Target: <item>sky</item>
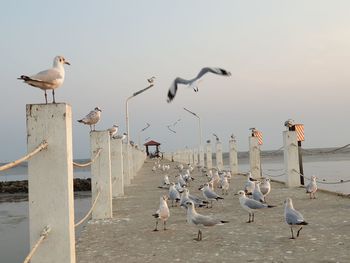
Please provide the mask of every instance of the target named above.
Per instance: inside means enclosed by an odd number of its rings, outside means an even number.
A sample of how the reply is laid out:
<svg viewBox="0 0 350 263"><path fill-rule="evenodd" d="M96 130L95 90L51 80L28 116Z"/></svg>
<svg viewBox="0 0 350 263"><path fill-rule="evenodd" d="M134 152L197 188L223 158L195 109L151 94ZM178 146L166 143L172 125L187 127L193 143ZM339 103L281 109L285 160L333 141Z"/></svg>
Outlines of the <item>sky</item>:
<svg viewBox="0 0 350 263"><path fill-rule="evenodd" d="M208 139L214 140L213 133L218 135L227 151L229 137L233 132L236 136L239 151L248 150L249 128L254 127L263 132L264 138L263 150L279 149L283 143L282 134L284 121L289 118L305 125L305 148L342 146L349 143L348 133L349 127L350 69L350 1L344 0L264 0L229 0L211 1L207 0L91 1L14 1L1 2L0 14L1 96L0 162L11 161L26 154L26 127L25 104L44 103L43 91L29 86L16 79L22 74L31 75L51 67L55 55L62 55L72 64L66 68L65 82L56 92L56 101L71 104L73 113L73 158L88 158L90 152L89 127L76 122L96 106L102 109L101 121L97 125L98 130L107 129L117 122L121 133L125 131L125 101L134 92L147 86L147 77L156 76L155 87L129 101L130 132L131 140L143 143L147 137L160 142L162 151L171 151L186 147L193 148L199 145L198 120L182 109L187 108L200 115L204 142ZM221 67L231 72L232 76L228 78L210 74L203 77L197 93L185 87L180 87L174 101L168 105L165 95L175 77L192 78L205 66ZM166 126L178 120L182 120L173 128L177 133L170 132ZM141 133L147 122L152 125Z"/></svg>

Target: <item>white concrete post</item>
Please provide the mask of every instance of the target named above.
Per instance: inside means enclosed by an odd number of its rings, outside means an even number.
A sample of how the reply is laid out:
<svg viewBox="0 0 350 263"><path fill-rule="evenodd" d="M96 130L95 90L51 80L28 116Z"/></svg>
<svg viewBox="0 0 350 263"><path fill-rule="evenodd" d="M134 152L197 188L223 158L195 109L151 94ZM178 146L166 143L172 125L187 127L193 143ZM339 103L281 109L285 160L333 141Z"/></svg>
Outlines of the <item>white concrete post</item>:
<svg viewBox="0 0 350 263"><path fill-rule="evenodd" d="M286 176L285 181L287 186L289 187L293 187L300 186L300 176L298 173L300 172L299 167L298 147L297 140L297 136L296 131L284 131L283 133L284 149L284 163Z"/></svg>
<svg viewBox="0 0 350 263"><path fill-rule="evenodd" d="M124 194L123 172L123 167L122 146L122 140L120 139L113 139L110 141L111 155L111 167L112 189L112 196L113 198L117 197L125 195Z"/></svg>
<svg viewBox="0 0 350 263"><path fill-rule="evenodd" d="M202 146L200 146L199 151L199 165L202 167L204 167L204 151Z"/></svg>
<svg viewBox="0 0 350 263"><path fill-rule="evenodd" d="M197 166L198 164L198 149L194 149L194 165Z"/></svg>
<svg viewBox="0 0 350 263"><path fill-rule="evenodd" d="M260 152L260 148L258 142L258 138L256 137L250 136L249 139L249 156L250 166L250 170L252 174L252 177L256 179L261 178L261 171L260 166L261 168Z"/></svg>
<svg viewBox="0 0 350 263"><path fill-rule="evenodd" d="M237 149L237 145L235 140L230 140L229 143L229 162L230 170L233 176L238 174L238 162Z"/></svg>
<svg viewBox="0 0 350 263"><path fill-rule="evenodd" d="M92 158L95 156L99 149L101 149L100 155L95 160L91 165L91 171L92 201L94 202L99 192L100 192L99 197L97 201L94 209L92 212L92 219L103 219L112 218L112 192L111 171L110 148L110 136L108 131L93 131L90 133L91 153Z"/></svg>
<svg viewBox="0 0 350 263"><path fill-rule="evenodd" d="M64 103L59 103L55 104L40 104L26 105L27 131L27 144L28 152L32 151L45 139L48 143L48 148L37 154L28 161L29 205L29 223L30 247L33 247L37 242L44 227L49 226L51 230L46 239L40 246L31 259L31 263L42 262L62 263L63 262L72 263L76 262L75 253L74 205L73 188L72 126L72 117L71 106Z"/></svg>
<svg viewBox="0 0 350 263"><path fill-rule="evenodd" d="M130 169L129 162L128 147L126 143L122 143L123 162L123 178L124 186L126 186L130 185L131 178L130 177Z"/></svg>
<svg viewBox="0 0 350 263"><path fill-rule="evenodd" d="M222 144L221 142L217 142L216 145L216 166L219 171L221 171L223 168L223 157Z"/></svg>
<svg viewBox="0 0 350 263"><path fill-rule="evenodd" d="M212 169L213 165L212 167L212 147L210 142L206 144L206 165L207 169Z"/></svg>
<svg viewBox="0 0 350 263"><path fill-rule="evenodd" d="M133 150L131 145L130 144L126 145L128 146L128 153L129 167L129 171L130 183L131 181L134 177L133 161L133 157L132 152Z"/></svg>

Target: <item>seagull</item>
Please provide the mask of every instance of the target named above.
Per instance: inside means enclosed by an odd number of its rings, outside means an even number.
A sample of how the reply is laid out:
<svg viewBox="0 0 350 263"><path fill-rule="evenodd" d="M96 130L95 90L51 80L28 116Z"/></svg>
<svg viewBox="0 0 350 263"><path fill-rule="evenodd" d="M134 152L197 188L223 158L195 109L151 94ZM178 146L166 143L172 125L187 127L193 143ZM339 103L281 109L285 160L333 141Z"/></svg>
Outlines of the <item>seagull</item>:
<svg viewBox="0 0 350 263"><path fill-rule="evenodd" d="M289 119L285 121L284 124L285 127L290 128L295 125L295 123L293 119Z"/></svg>
<svg viewBox="0 0 350 263"><path fill-rule="evenodd" d="M194 203L195 207L202 207L206 205L207 201L203 201L203 200L195 196L189 194L189 190L186 188L184 188L182 193L181 195L180 202L180 206L185 207L186 207L186 202L191 201Z"/></svg>
<svg viewBox="0 0 350 263"><path fill-rule="evenodd" d="M208 183L206 183L198 189L202 191L204 197L206 200L211 202L211 207L213 207L213 200L217 200L218 201L219 199L223 199L225 198L221 197L216 193L212 190L210 188ZM208 208L208 203L207 206Z"/></svg>
<svg viewBox="0 0 350 263"><path fill-rule="evenodd" d="M256 180L254 189L252 193L252 197L253 199L262 203L266 203L265 200L265 198L260 189L260 186L261 182L257 181Z"/></svg>
<svg viewBox="0 0 350 263"><path fill-rule="evenodd" d="M88 125L90 125L90 131L91 131L95 131L95 127L96 123L100 120L101 114L101 109L98 107L94 107L96 108L92 111L82 119L78 120L78 122ZM93 126L93 130L92 130L92 126Z"/></svg>
<svg viewBox="0 0 350 263"><path fill-rule="evenodd" d="M310 199L316 199L316 198L315 194L318 188L317 187L316 180L316 176L312 176L311 179L310 183L306 186L306 193L309 193L310 195Z"/></svg>
<svg viewBox="0 0 350 263"><path fill-rule="evenodd" d="M253 181L252 182L251 173L252 172L248 172L247 176L247 180L244 185L244 190L246 194L251 194L253 191L255 187L255 185Z"/></svg>
<svg viewBox="0 0 350 263"><path fill-rule="evenodd" d="M304 219L302 214L296 210L295 210L293 206L292 200L291 198L287 198L284 203L285 203L285 209L284 214L286 223L290 225L291 227L291 231L292 235L291 239L295 239L293 232L293 227L297 226L301 226L297 232L297 236L298 238L303 225L308 225L308 224Z"/></svg>
<svg viewBox="0 0 350 263"><path fill-rule="evenodd" d="M151 78L147 79L147 81L151 84L154 82L155 78L153 75Z"/></svg>
<svg viewBox="0 0 350 263"><path fill-rule="evenodd" d="M202 215L196 212L193 201L187 201L185 205L187 209L187 221L190 225L194 225L198 227L198 230L197 241L201 241L202 239L202 235L201 226L206 227L214 226L217 225L221 225L225 223L228 223L228 221L221 220L210 217L211 216Z"/></svg>
<svg viewBox="0 0 350 263"><path fill-rule="evenodd" d="M115 138L114 137L117 133L118 132L118 128L119 126L115 124L116 125L114 125L110 128L108 130L111 138Z"/></svg>
<svg viewBox="0 0 350 263"><path fill-rule="evenodd" d="M234 134L232 133L230 137L231 140L236 141L236 138Z"/></svg>
<svg viewBox="0 0 350 263"><path fill-rule="evenodd" d="M122 135L117 135L113 138L118 139L119 139L123 141L124 140L126 139L127 133L124 132Z"/></svg>
<svg viewBox="0 0 350 263"><path fill-rule="evenodd" d="M45 101L47 105L47 95L46 90L52 90L53 99L53 103L55 103L55 94L54 90L62 85L64 81L65 75L64 64L71 65L63 56L55 56L53 63L53 67L50 69L42 71L36 74L31 76L21 75L18 79L22 80L26 83L34 87L40 88L40 89L44 90L45 94Z"/></svg>
<svg viewBox="0 0 350 263"><path fill-rule="evenodd" d="M213 134L213 135L216 139L217 143L218 142L220 141L218 136L214 133Z"/></svg>
<svg viewBox="0 0 350 263"><path fill-rule="evenodd" d="M156 225L154 230L152 231L158 231L157 227L159 219L163 221L163 229L166 230L166 222L170 216L170 212L167 203L167 196L164 195L160 197L160 204L159 208L153 216L156 218Z"/></svg>
<svg viewBox="0 0 350 263"><path fill-rule="evenodd" d="M172 203L172 208L174 205L174 201L176 202L180 201L180 195L178 191L177 189L176 191L175 184L173 183L174 182L170 183L169 191L168 196L169 194L169 199L170 199ZM176 207L176 204L175 205Z"/></svg>
<svg viewBox="0 0 350 263"><path fill-rule="evenodd" d="M231 73L225 70L220 68L209 67L205 67L200 70L200 71L195 78L188 80L178 77L174 80L170 88L169 89L167 97L168 97L167 102L170 103L174 98L176 94L178 88L178 84L182 84L187 85L192 88L193 88L195 92L198 92L198 87L196 87L196 82L204 75L209 72L212 73L224 76L229 76L232 74Z"/></svg>
<svg viewBox="0 0 350 263"><path fill-rule="evenodd" d="M245 192L242 190L241 189L238 193L239 196L240 194L239 201L242 208L249 212L249 220L246 222L249 223L254 222L254 211L258 209L269 208L275 207L260 202L253 199L248 199L250 198L246 197Z"/></svg>
<svg viewBox="0 0 350 263"><path fill-rule="evenodd" d="M264 196L265 197L268 195L271 190L270 178L263 178L261 183L260 186L260 190L261 192Z"/></svg>

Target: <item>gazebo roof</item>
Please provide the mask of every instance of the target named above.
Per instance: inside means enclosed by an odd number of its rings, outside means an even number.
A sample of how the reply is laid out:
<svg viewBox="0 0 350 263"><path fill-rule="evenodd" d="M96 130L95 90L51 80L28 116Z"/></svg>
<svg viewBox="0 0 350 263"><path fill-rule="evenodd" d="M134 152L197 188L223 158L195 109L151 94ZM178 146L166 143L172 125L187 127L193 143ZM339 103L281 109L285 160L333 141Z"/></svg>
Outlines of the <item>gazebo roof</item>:
<svg viewBox="0 0 350 263"><path fill-rule="evenodd" d="M153 140L149 141L148 142L143 145L145 146L157 146L161 145L161 144Z"/></svg>

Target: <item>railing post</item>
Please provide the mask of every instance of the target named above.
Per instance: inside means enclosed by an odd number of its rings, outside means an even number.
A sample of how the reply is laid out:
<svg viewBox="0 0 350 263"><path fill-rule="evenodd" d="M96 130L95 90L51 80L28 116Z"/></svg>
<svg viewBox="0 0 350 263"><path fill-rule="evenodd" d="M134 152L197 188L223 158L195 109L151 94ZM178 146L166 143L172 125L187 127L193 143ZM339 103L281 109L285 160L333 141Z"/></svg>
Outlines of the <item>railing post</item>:
<svg viewBox="0 0 350 263"><path fill-rule="evenodd" d="M122 144L123 160L123 178L124 186L126 186L130 185L131 178L130 177L130 170L129 159L128 148L128 144L124 143Z"/></svg>
<svg viewBox="0 0 350 263"><path fill-rule="evenodd" d="M231 139L229 142L229 162L230 170L232 174L233 175L239 174L238 173L238 164L237 149L237 145L235 140Z"/></svg>
<svg viewBox="0 0 350 263"><path fill-rule="evenodd" d="M260 152L260 148L258 142L258 137L252 136L250 136L249 139L249 153L250 169L252 176L252 177L256 179L261 177L261 167Z"/></svg>
<svg viewBox="0 0 350 263"><path fill-rule="evenodd" d="M111 155L111 166L112 188L112 198L122 196L124 195L123 168L123 164L122 149L122 140L120 139L113 139L110 141Z"/></svg>
<svg viewBox="0 0 350 263"><path fill-rule="evenodd" d="M220 142L216 142L216 166L219 171L221 171L223 168L223 160L222 143Z"/></svg>
<svg viewBox="0 0 350 263"><path fill-rule="evenodd" d="M30 246L33 247L39 238L44 227L49 226L52 230L49 235L31 259L31 263L42 262L62 263L63 262L72 263L76 262L75 253L74 205L73 190L72 123L72 117L71 106L64 103L58 103L56 104L34 104L26 106L27 130L27 142L28 152L30 152L44 140L48 141L48 148L39 153L28 161L29 201L29 220Z"/></svg>
<svg viewBox="0 0 350 263"><path fill-rule="evenodd" d="M110 147L110 136L108 131L93 131L90 133L91 153L93 157L100 148L101 150L99 157L95 159L91 166L91 171L92 200L93 202L96 198L99 191L100 194L95 207L92 213L92 219L103 219L112 218L112 195L111 172Z"/></svg>
<svg viewBox="0 0 350 263"><path fill-rule="evenodd" d="M129 144L127 144L128 150L128 154L129 166L129 170L130 184L131 182L131 181L134 177L135 176L133 166L134 165L133 156L132 151L133 153L133 147Z"/></svg>
<svg viewBox="0 0 350 263"><path fill-rule="evenodd" d="M198 164L198 150L196 147L194 150L194 165L197 166Z"/></svg>
<svg viewBox="0 0 350 263"><path fill-rule="evenodd" d="M297 141L297 136L296 131L284 131L283 133L284 151L284 162L286 177L285 181L287 186L289 187L293 187L300 186L300 182L299 167L298 146Z"/></svg>
<svg viewBox="0 0 350 263"><path fill-rule="evenodd" d="M204 151L202 146L200 146L199 151L199 165L202 167L204 167Z"/></svg>
<svg viewBox="0 0 350 263"><path fill-rule="evenodd" d="M212 147L210 142L209 141L206 145L206 165L207 169L212 169Z"/></svg>

